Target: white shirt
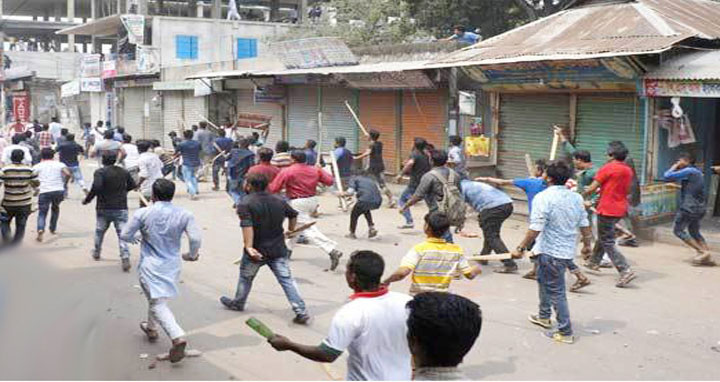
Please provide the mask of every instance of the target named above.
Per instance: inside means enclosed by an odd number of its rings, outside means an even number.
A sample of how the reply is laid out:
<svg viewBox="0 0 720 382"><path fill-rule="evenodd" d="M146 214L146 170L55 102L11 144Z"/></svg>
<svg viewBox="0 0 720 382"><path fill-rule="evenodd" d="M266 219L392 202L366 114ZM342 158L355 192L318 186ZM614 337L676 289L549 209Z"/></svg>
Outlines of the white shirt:
<svg viewBox="0 0 720 382"><path fill-rule="evenodd" d="M412 297L401 293L389 292L383 295L375 297L358 297L343 306L333 317L328 337L324 340L322 345L340 353L348 349L349 357L347 363L347 380L410 380L412 376L411 357L406 337L407 329L406 323L407 315L406 304Z"/></svg>
<svg viewBox="0 0 720 382"><path fill-rule="evenodd" d="M63 125L57 122L51 122L49 125L49 131L53 137L56 143L57 141L61 135L61 131L63 127Z"/></svg>
<svg viewBox="0 0 720 382"><path fill-rule="evenodd" d="M134 144L124 143L121 147L125 154L123 161L126 169L131 169L137 167L139 163L140 154L139 154L137 146Z"/></svg>
<svg viewBox="0 0 720 382"><path fill-rule="evenodd" d="M41 162L34 167L38 175L38 179L40 183L39 189L39 193L44 193L58 191L65 191L65 186L63 178L63 169L67 167L61 162L54 160L46 160Z"/></svg>
<svg viewBox="0 0 720 382"><path fill-rule="evenodd" d="M145 195L151 194L152 190L152 186L156 180L162 178L163 176L162 172L163 164L158 155L151 152L146 152L141 154L140 154L138 163L139 169L139 177L145 179L141 185L141 192Z"/></svg>
<svg viewBox="0 0 720 382"><path fill-rule="evenodd" d="M8 146L3 150L2 157L2 162L6 165L11 164L11 155L13 151L19 149L24 152L24 158L22 164L28 165L32 165L32 157L30 151L27 147L19 145L13 144Z"/></svg>

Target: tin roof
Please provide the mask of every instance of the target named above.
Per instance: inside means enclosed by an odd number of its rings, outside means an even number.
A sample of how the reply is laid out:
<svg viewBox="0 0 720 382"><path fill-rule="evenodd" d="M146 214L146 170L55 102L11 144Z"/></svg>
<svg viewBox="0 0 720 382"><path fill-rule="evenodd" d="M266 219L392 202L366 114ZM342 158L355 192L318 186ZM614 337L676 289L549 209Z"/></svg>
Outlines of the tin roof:
<svg viewBox="0 0 720 382"><path fill-rule="evenodd" d="M720 3L707 0L637 0L629 2L592 5L568 9L517 28L446 56L434 62L453 65L472 65L545 60L574 59L658 53L669 49L674 45L689 38L720 39Z"/></svg>
<svg viewBox="0 0 720 382"><path fill-rule="evenodd" d="M674 58L662 64L656 69L649 72L645 77L651 79L676 80L720 80L720 50L714 51L703 51L691 53Z"/></svg>

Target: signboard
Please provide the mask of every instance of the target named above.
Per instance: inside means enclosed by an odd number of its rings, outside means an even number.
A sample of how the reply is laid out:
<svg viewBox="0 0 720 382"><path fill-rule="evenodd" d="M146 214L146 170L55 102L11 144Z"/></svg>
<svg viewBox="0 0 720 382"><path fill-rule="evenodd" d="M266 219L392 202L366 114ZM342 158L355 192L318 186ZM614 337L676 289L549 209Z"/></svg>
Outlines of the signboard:
<svg viewBox="0 0 720 382"><path fill-rule="evenodd" d="M96 77L100 77L102 68L101 60L101 56L98 54L91 54L83 56L81 64L81 77L86 78Z"/></svg>
<svg viewBox="0 0 720 382"><path fill-rule="evenodd" d="M473 92L469 92L459 91L459 110L460 114L474 116L476 115L476 94Z"/></svg>
<svg viewBox="0 0 720 382"><path fill-rule="evenodd" d="M110 78L117 76L117 70L116 63L113 59L108 61L103 61L102 70L102 74L101 76L103 79Z"/></svg>
<svg viewBox="0 0 720 382"><path fill-rule="evenodd" d="M61 97L64 98L75 96L80 94L80 80L76 79L65 83L61 85Z"/></svg>
<svg viewBox="0 0 720 382"><path fill-rule="evenodd" d="M269 86L260 87L255 89L254 96L255 102L282 103L284 102L285 98L285 87L278 85L267 85Z"/></svg>
<svg viewBox="0 0 720 382"><path fill-rule="evenodd" d="M321 37L279 42L270 45L270 49L288 69L302 69L333 66L344 65L354 65L358 63L358 60L352 52L341 39L336 38Z"/></svg>
<svg viewBox="0 0 720 382"><path fill-rule="evenodd" d="M147 46L142 46L138 45L136 48L136 55L137 71L141 73L153 73L159 71L159 49L153 47Z"/></svg>
<svg viewBox="0 0 720 382"><path fill-rule="evenodd" d="M112 122L113 121L113 117L114 105L115 97L114 92L106 92L105 95L106 112L105 119L106 123L108 121Z"/></svg>
<svg viewBox="0 0 720 382"><path fill-rule="evenodd" d="M12 103L13 113L14 119L23 122L28 122L30 115L30 98L27 92L18 92L12 94Z"/></svg>
<svg viewBox="0 0 720 382"><path fill-rule="evenodd" d="M145 19L143 15L131 14L121 15L121 20L126 29L128 33L128 43L138 45L144 44Z"/></svg>
<svg viewBox="0 0 720 382"><path fill-rule="evenodd" d="M720 81L713 82L707 81L684 81L686 80L676 81L645 79L643 82L643 92L646 97L687 97L710 98L720 98Z"/></svg>
<svg viewBox="0 0 720 382"><path fill-rule="evenodd" d="M101 92L103 89L103 82L101 78L97 77L95 78L82 78L80 81L80 90L84 92Z"/></svg>

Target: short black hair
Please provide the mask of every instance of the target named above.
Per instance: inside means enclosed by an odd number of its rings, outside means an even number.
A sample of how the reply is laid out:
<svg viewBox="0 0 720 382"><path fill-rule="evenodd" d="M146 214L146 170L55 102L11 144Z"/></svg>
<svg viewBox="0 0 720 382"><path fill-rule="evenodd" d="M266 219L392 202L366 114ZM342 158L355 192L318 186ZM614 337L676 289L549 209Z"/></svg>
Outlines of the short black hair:
<svg viewBox="0 0 720 382"><path fill-rule="evenodd" d="M449 137L449 141L451 145L455 146L459 146L461 145L463 141L461 137L457 135L453 135Z"/></svg>
<svg viewBox="0 0 720 382"><path fill-rule="evenodd" d="M13 136L11 140L12 144L16 145L20 143L25 140L25 136L21 134L17 134Z"/></svg>
<svg viewBox="0 0 720 382"><path fill-rule="evenodd" d="M384 270L385 264L383 258L377 252L366 250L360 250L352 253L346 267L355 277L358 285L357 286L366 291L376 289L380 286L381 280Z"/></svg>
<svg viewBox="0 0 720 382"><path fill-rule="evenodd" d="M433 212L425 215L424 219L431 231L433 236L438 238L442 238L450 228L450 222L448 218L444 213L438 212Z"/></svg>
<svg viewBox="0 0 720 382"><path fill-rule="evenodd" d="M174 131L170 131L168 134L168 136L173 137L177 136L177 133Z"/></svg>
<svg viewBox="0 0 720 382"><path fill-rule="evenodd" d="M408 311L407 326L408 330L407 334L408 342L418 346L424 362L423 367L455 367L462 363L464 357L471 349L479 336L482 326L482 312L480 306L468 299L451 293L435 292L418 293L406 306Z"/></svg>
<svg viewBox="0 0 720 382"><path fill-rule="evenodd" d="M125 132L125 128L121 126L117 126L115 130L120 134L124 134Z"/></svg>
<svg viewBox="0 0 720 382"><path fill-rule="evenodd" d="M691 165L695 165L696 163L696 161L695 156L688 152L683 152L678 155L677 159L684 159L688 161Z"/></svg>
<svg viewBox="0 0 720 382"><path fill-rule="evenodd" d="M99 120L96 122L96 126L98 127L102 127L104 124L105 123L101 120Z"/></svg>
<svg viewBox="0 0 720 382"><path fill-rule="evenodd" d="M139 153L143 153L147 152L150 148L152 143L146 140L142 140L137 142L137 146L138 150Z"/></svg>
<svg viewBox="0 0 720 382"><path fill-rule="evenodd" d="M53 159L55 152L52 148L47 147L42 149L40 154L42 160L46 160Z"/></svg>
<svg viewBox="0 0 720 382"><path fill-rule="evenodd" d="M16 149L11 152L11 162L14 164L21 164L25 158L25 154L23 150L19 149Z"/></svg>
<svg viewBox="0 0 720 382"><path fill-rule="evenodd" d="M307 162L307 156L305 152L301 150L293 150L291 153L291 157L295 162L303 164Z"/></svg>
<svg viewBox="0 0 720 382"><path fill-rule="evenodd" d="M380 132L376 130L372 129L374 130L370 130L369 134L370 138L374 141L376 141L378 140L380 136Z"/></svg>
<svg viewBox="0 0 720 382"><path fill-rule="evenodd" d="M416 137L415 139L414 137L414 143L413 145L414 149L418 150L419 151L423 151L427 146L427 141L423 138Z"/></svg>
<svg viewBox="0 0 720 382"><path fill-rule="evenodd" d="M206 129L208 126L207 122L203 121L199 122L199 128L204 129Z"/></svg>
<svg viewBox="0 0 720 382"><path fill-rule="evenodd" d="M607 155L612 157L614 159L620 161L624 161L627 157L629 152L627 148L623 142L619 141L613 141L608 144Z"/></svg>
<svg viewBox="0 0 720 382"><path fill-rule="evenodd" d="M175 191L175 185L172 181L162 178L155 180L152 186L152 192L155 199L159 201L163 201L167 202L171 201L174 197Z"/></svg>
<svg viewBox="0 0 720 382"><path fill-rule="evenodd" d="M114 137L114 131L109 129L104 132L103 137L104 139L108 139L112 140Z"/></svg>
<svg viewBox="0 0 720 382"><path fill-rule="evenodd" d="M75 139L75 135L76 134L70 133L66 136L66 140L69 141L74 141Z"/></svg>
<svg viewBox="0 0 720 382"><path fill-rule="evenodd" d="M589 151L585 150L577 150L577 151L573 153L573 158L582 162L586 163L590 163L592 162L591 158L591 154Z"/></svg>
<svg viewBox="0 0 720 382"><path fill-rule="evenodd" d="M316 147L317 143L315 140L310 139L306 141L306 146L311 149L314 149Z"/></svg>
<svg viewBox="0 0 720 382"><path fill-rule="evenodd" d="M534 162L536 169L542 172L545 172L547 168L548 164L546 160L544 159L539 159Z"/></svg>
<svg viewBox="0 0 720 382"><path fill-rule="evenodd" d="M103 166L107 166L114 165L117 161L117 154L114 152L106 152L102 154L102 164Z"/></svg>
<svg viewBox="0 0 720 382"><path fill-rule="evenodd" d="M186 140L190 140L193 138L194 134L192 130L184 130L183 132L183 136Z"/></svg>
<svg viewBox="0 0 720 382"><path fill-rule="evenodd" d="M433 166L438 167L443 166L447 163L448 157L448 153L444 150L433 150L431 153L431 158Z"/></svg>
<svg viewBox="0 0 720 382"><path fill-rule="evenodd" d="M268 186L269 180L266 175L259 173L253 173L246 176L245 182L251 187L253 192L261 192L266 190Z"/></svg>
<svg viewBox="0 0 720 382"><path fill-rule="evenodd" d="M269 148L263 147L258 150L257 154L260 162L269 162L271 161L274 154L273 150Z"/></svg>
<svg viewBox="0 0 720 382"><path fill-rule="evenodd" d="M66 128L61 128L61 136L66 136L69 132L70 131Z"/></svg>
<svg viewBox="0 0 720 382"><path fill-rule="evenodd" d="M564 185L573 175L573 171L571 167L564 161L559 160L551 162L547 167L546 171L547 175L550 179L554 185Z"/></svg>
<svg viewBox="0 0 720 382"><path fill-rule="evenodd" d="M126 143L131 143L132 141L132 136L128 134L124 134L123 137L123 142Z"/></svg>
<svg viewBox="0 0 720 382"><path fill-rule="evenodd" d="M335 140L336 144L340 146L341 147L345 147L346 145L346 138L341 136L340 137L336 137Z"/></svg>
<svg viewBox="0 0 720 382"><path fill-rule="evenodd" d="M275 150L277 153L288 152L290 147L288 142L286 141L281 140L276 143Z"/></svg>
<svg viewBox="0 0 720 382"><path fill-rule="evenodd" d="M465 27L460 25L457 25L452 29L457 30L458 30L464 33L465 31L466 33L466 29Z"/></svg>

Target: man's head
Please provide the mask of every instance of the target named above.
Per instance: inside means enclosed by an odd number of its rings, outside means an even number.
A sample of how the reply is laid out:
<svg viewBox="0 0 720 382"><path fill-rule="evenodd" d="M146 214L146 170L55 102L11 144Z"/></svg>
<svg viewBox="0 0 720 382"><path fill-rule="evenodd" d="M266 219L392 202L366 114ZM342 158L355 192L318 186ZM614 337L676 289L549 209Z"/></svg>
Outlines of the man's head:
<svg viewBox="0 0 720 382"><path fill-rule="evenodd" d="M57 123L59 121L58 117L54 116L55 117L51 117L51 122Z"/></svg>
<svg viewBox="0 0 720 382"><path fill-rule="evenodd" d="M250 145L250 141L249 139L245 137L242 137L237 140L237 144L239 148L244 149L248 149L249 145Z"/></svg>
<svg viewBox="0 0 720 382"><path fill-rule="evenodd" d="M105 166L110 166L114 165L117 161L117 154L112 152L107 152L102 154L102 165Z"/></svg>
<svg viewBox="0 0 720 382"><path fill-rule="evenodd" d="M423 138L416 137L415 139L414 137L414 143L413 148L416 150L421 152L424 151L427 146L427 141Z"/></svg>
<svg viewBox="0 0 720 382"><path fill-rule="evenodd" d="M199 122L199 128L202 129L207 129L208 125L207 122L203 121Z"/></svg>
<svg viewBox="0 0 720 382"><path fill-rule="evenodd" d="M66 136L66 140L69 142L73 142L75 139L75 134L74 134L71 133Z"/></svg>
<svg viewBox="0 0 720 382"><path fill-rule="evenodd" d="M269 148L263 147L258 150L257 154L260 162L263 163L270 163L274 154L273 150Z"/></svg>
<svg viewBox="0 0 720 382"><path fill-rule="evenodd" d="M11 139L12 144L16 145L21 143L25 138L25 136L21 134L15 134Z"/></svg>
<svg viewBox="0 0 720 382"><path fill-rule="evenodd" d="M123 142L127 144L131 143L132 141L132 136L128 134L124 134L123 137Z"/></svg>
<svg viewBox="0 0 720 382"><path fill-rule="evenodd" d="M344 137L336 137L335 140L335 147L345 147L346 145L346 138Z"/></svg>
<svg viewBox="0 0 720 382"><path fill-rule="evenodd" d="M380 136L380 132L376 130L373 129L368 133L370 141L374 142L378 140Z"/></svg>
<svg viewBox="0 0 720 382"><path fill-rule="evenodd" d="M440 167L444 166L447 162L448 158L447 152L444 150L433 150L431 153L431 157L432 165L435 167Z"/></svg>
<svg viewBox="0 0 720 382"><path fill-rule="evenodd" d="M96 122L96 127L99 128L103 127L104 123L102 120L100 120Z"/></svg>
<svg viewBox="0 0 720 382"><path fill-rule="evenodd" d="M677 158L677 168L680 169L690 166L694 166L696 162L695 157L691 154L687 152L682 152Z"/></svg>
<svg viewBox="0 0 720 382"><path fill-rule="evenodd" d="M584 170L593 166L590 152L586 150L577 150L573 155L573 163L575 168L579 170Z"/></svg>
<svg viewBox="0 0 720 382"><path fill-rule="evenodd" d="M562 161L552 161L547 167L545 175L546 179L550 184L555 185L565 185L568 180L573 176L573 170L566 162Z"/></svg>
<svg viewBox="0 0 720 382"><path fill-rule="evenodd" d="M112 125L111 121L105 121L104 126L105 124L105 128L109 129L113 126Z"/></svg>
<svg viewBox="0 0 720 382"><path fill-rule="evenodd" d="M301 150L293 150L291 154L291 159L292 159L294 163L305 164L307 160L307 157L305 152Z"/></svg>
<svg viewBox="0 0 720 382"><path fill-rule="evenodd" d="M61 136L62 136L66 137L69 132L70 131L66 128L62 128L61 131Z"/></svg>
<svg viewBox="0 0 720 382"><path fill-rule="evenodd" d="M152 197L153 201L160 202L170 202L174 198L175 190L175 185L172 181L162 178L156 180L153 184L152 189Z"/></svg>
<svg viewBox="0 0 720 382"><path fill-rule="evenodd" d="M448 217L443 213L437 212L433 212L425 215L424 219L425 221L424 231L427 236L437 238L442 238L450 228L450 223Z"/></svg>
<svg viewBox="0 0 720 382"><path fill-rule="evenodd" d="M380 287L381 279L385 266L383 258L375 252L367 250L356 251L351 255L346 267L346 280L350 288L357 292L370 291L375 291Z"/></svg>
<svg viewBox="0 0 720 382"><path fill-rule="evenodd" d="M114 132L112 130L108 130L103 133L103 135L104 139L108 140L112 140L114 136Z"/></svg>
<svg viewBox="0 0 720 382"><path fill-rule="evenodd" d="M52 148L43 148L41 151L41 159L44 160L51 160L54 158L55 152Z"/></svg>
<svg viewBox="0 0 720 382"><path fill-rule="evenodd" d="M25 158L25 154L23 150L19 149L16 149L11 152L11 163L16 164L21 164Z"/></svg>
<svg viewBox="0 0 720 382"><path fill-rule="evenodd" d="M452 146L461 146L463 141L461 137L457 135L454 135L449 137L449 141Z"/></svg>
<svg viewBox="0 0 720 382"><path fill-rule="evenodd" d="M184 139L188 140L192 140L194 135L192 130L185 130L184 129L183 134Z"/></svg>
<svg viewBox="0 0 720 382"><path fill-rule="evenodd" d="M125 128L121 126L117 126L116 131L118 134L123 135L125 134Z"/></svg>
<svg viewBox="0 0 720 382"><path fill-rule="evenodd" d="M168 135L170 138L174 138L177 137L177 133L174 131L172 131L168 133Z"/></svg>
<svg viewBox="0 0 720 382"><path fill-rule="evenodd" d="M49 131L49 124L43 124L42 129L42 131Z"/></svg>
<svg viewBox="0 0 720 382"><path fill-rule="evenodd" d="M258 173L254 173L247 176L245 180L244 188L247 193L264 192L267 188L269 182L267 177L263 174Z"/></svg>
<svg viewBox="0 0 720 382"><path fill-rule="evenodd" d="M407 326L408 330L407 334L408 344L413 357L414 363L417 367L455 367L462 363L464 356L471 350L481 331L482 323L482 311L478 305L466 298L449 293L435 292L425 292L417 295L407 303L408 313Z"/></svg>
<svg viewBox="0 0 720 382"><path fill-rule="evenodd" d="M629 152L626 146L620 141L613 141L608 144L607 151L606 150L609 159L612 159L623 162L627 157Z"/></svg>
<svg viewBox="0 0 720 382"><path fill-rule="evenodd" d="M282 153L290 151L289 150L289 144L287 141L283 141L281 140L276 143L275 151L278 153Z"/></svg>
<svg viewBox="0 0 720 382"><path fill-rule="evenodd" d="M146 152L150 149L151 145L151 143L150 142L146 140L144 140L137 142L137 144L138 152L141 154Z"/></svg>
<svg viewBox="0 0 720 382"><path fill-rule="evenodd" d="M226 137L226 133L225 130L220 130L218 133L219 137L223 137L222 138Z"/></svg>
<svg viewBox="0 0 720 382"><path fill-rule="evenodd" d="M310 139L306 141L305 146L306 149L311 149L311 150L315 149L316 145L317 145L316 141Z"/></svg>
<svg viewBox="0 0 720 382"><path fill-rule="evenodd" d="M252 143L256 143L260 140L260 136L259 133L255 132L252 132L251 136L252 140Z"/></svg>
<svg viewBox="0 0 720 382"><path fill-rule="evenodd" d="M23 134L24 136L24 140L29 140L31 139L33 135L32 131L28 130Z"/></svg>
<svg viewBox="0 0 720 382"><path fill-rule="evenodd" d="M459 26L455 26L453 30L455 35L461 36L466 32L466 28L463 26L457 25Z"/></svg>
<svg viewBox="0 0 720 382"><path fill-rule="evenodd" d="M198 125L192 125L191 128L193 132L198 131Z"/></svg>
<svg viewBox="0 0 720 382"><path fill-rule="evenodd" d="M546 160L542 159L539 159L534 162L535 167L535 171L534 175L539 178L544 176L544 174L547 168L547 164Z"/></svg>

